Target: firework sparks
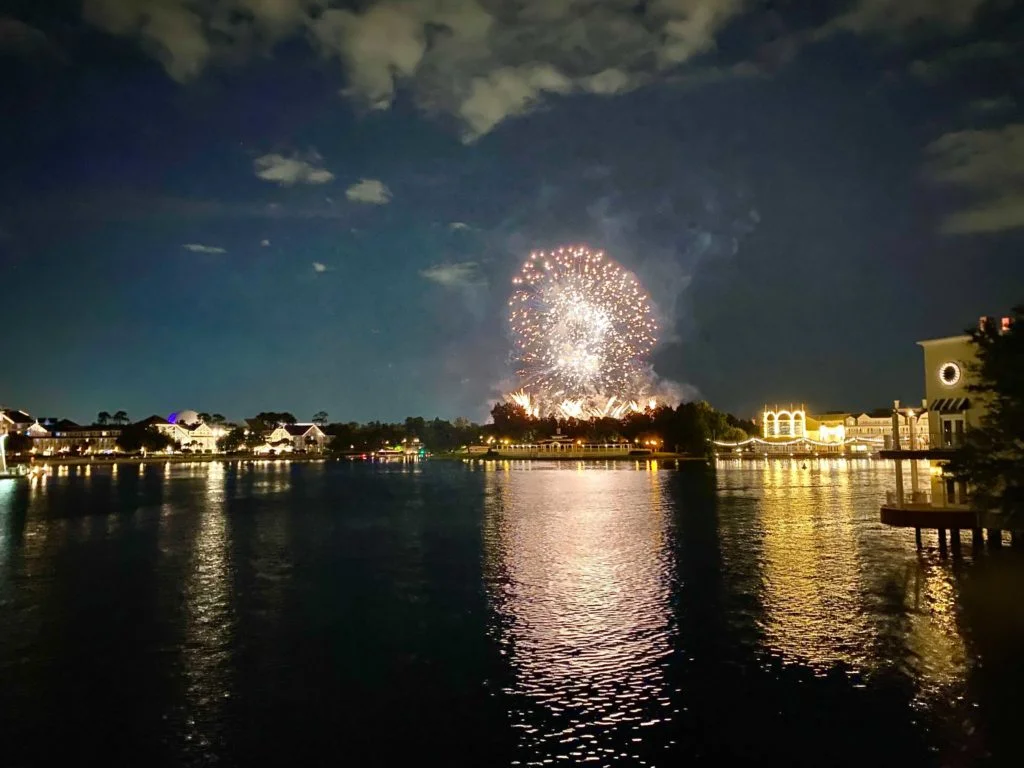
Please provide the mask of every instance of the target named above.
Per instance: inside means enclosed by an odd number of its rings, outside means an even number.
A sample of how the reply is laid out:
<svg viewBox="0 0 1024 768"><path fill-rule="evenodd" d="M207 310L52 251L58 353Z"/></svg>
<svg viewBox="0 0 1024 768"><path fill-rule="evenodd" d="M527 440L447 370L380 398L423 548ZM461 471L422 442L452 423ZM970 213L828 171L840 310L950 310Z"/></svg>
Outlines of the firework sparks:
<svg viewBox="0 0 1024 768"><path fill-rule="evenodd" d="M616 419L652 403L645 395L650 375L646 360L655 342L656 328L648 295L631 275L601 253L582 247L570 247L548 252L534 252L513 282L516 288L508 304L522 389L508 397L532 415L554 414L574 418L610 416Z"/></svg>

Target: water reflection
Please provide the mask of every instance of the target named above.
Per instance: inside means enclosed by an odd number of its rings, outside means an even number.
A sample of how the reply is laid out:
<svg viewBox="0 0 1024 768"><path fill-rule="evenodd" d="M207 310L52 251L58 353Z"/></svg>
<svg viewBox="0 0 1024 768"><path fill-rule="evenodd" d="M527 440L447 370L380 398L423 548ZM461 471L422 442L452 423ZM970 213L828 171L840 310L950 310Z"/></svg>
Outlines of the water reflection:
<svg viewBox="0 0 1024 768"><path fill-rule="evenodd" d="M187 566L184 589L185 604L184 609L185 633L181 650L186 702L184 736L201 754L223 751L224 708L230 695L236 624L232 601L231 567L228 554L231 546L225 511L225 466L218 462L212 462L200 467L190 466L189 476L205 475L205 492L191 550L191 561Z"/></svg>
<svg viewBox="0 0 1024 768"><path fill-rule="evenodd" d="M914 705L927 709L952 700L962 702L948 717L970 733L970 705L963 699L969 670L964 639L956 617L958 588L954 569L934 553L917 553L906 531L883 527L877 518L886 487L892 487L892 466L868 461L822 460L807 464L796 461L769 461L759 464L722 462L717 469L721 502L720 531L726 577L733 591L753 597L755 603L733 617L738 629L757 627L747 642L756 645L749 651L778 658L787 664L805 665L821 675L838 668L859 678L895 674L911 686Z"/></svg>
<svg viewBox="0 0 1024 768"><path fill-rule="evenodd" d="M529 471L510 471L508 464L491 467L486 481L485 572L498 622L492 631L515 676L505 693L526 765L559 759L580 762L587 760L639 759L653 727L669 718L669 697L665 674L672 634L670 591L672 564L667 538L668 510L662 499L663 475L651 470L593 470L574 465L532 466Z"/></svg>

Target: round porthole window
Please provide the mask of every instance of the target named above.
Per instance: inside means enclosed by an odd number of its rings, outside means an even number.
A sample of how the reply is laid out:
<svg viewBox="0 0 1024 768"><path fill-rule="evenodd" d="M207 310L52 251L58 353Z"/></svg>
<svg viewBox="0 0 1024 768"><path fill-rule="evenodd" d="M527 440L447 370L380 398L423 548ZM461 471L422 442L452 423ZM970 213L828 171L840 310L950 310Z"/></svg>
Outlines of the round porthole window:
<svg viewBox="0 0 1024 768"><path fill-rule="evenodd" d="M960 365L954 362L945 362L939 368L939 379L943 385L951 387L959 383L962 374Z"/></svg>

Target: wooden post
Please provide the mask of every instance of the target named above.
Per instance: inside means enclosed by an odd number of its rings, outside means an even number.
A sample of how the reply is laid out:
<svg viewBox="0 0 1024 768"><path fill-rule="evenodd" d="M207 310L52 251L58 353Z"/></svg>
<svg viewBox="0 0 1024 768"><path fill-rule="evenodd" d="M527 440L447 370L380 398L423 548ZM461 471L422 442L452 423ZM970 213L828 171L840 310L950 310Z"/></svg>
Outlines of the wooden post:
<svg viewBox="0 0 1024 768"><path fill-rule="evenodd" d="M916 502L919 488L918 475L918 463L916 459L911 458L910 462L911 478L911 501ZM912 411L909 411L906 417L909 429L909 449L912 451L916 450L914 425L912 417Z"/></svg>
<svg viewBox="0 0 1024 768"><path fill-rule="evenodd" d="M990 528L987 531L989 548L998 548L1002 546L1001 531L1002 530Z"/></svg>
<svg viewBox="0 0 1024 768"><path fill-rule="evenodd" d="M981 528L972 528L972 546L975 551L980 551L983 546L984 541L983 538L983 532Z"/></svg>
<svg viewBox="0 0 1024 768"><path fill-rule="evenodd" d="M915 542L917 551L922 549L922 542L921 527L915 527Z"/></svg>
<svg viewBox="0 0 1024 768"><path fill-rule="evenodd" d="M1017 530L1013 530L1011 533L1011 547L1016 548L1020 548L1024 547L1024 531Z"/></svg>
<svg viewBox="0 0 1024 768"><path fill-rule="evenodd" d="M946 533L946 529L941 528L937 530L939 547L940 554L944 556L947 552Z"/></svg>
<svg viewBox="0 0 1024 768"><path fill-rule="evenodd" d="M899 433L899 400L895 400L892 415L892 427L893 431L892 446L894 452L898 452L901 450ZM904 494L902 470L902 461L897 455L895 460L896 476L896 500L898 506L903 506L904 502Z"/></svg>
<svg viewBox="0 0 1024 768"><path fill-rule="evenodd" d="M961 546L960 529L954 528L950 530L950 542L952 551L954 555L959 555L961 552Z"/></svg>

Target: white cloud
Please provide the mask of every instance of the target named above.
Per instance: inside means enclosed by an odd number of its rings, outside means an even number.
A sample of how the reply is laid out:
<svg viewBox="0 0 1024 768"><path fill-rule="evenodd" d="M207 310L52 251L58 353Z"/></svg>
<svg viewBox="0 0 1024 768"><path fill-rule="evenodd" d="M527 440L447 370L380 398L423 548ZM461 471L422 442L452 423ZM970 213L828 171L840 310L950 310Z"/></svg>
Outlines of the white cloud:
<svg viewBox="0 0 1024 768"><path fill-rule="evenodd" d="M934 181L965 189L980 198L980 202L950 215L942 225L942 232L957 234L992 232L1024 228L1024 122L989 130L968 130L949 133L941 137L926 148L929 159L927 172Z"/></svg>
<svg viewBox="0 0 1024 768"><path fill-rule="evenodd" d="M314 261L312 264L313 271L316 273L323 273L329 270L328 269L327 265L323 263Z"/></svg>
<svg viewBox="0 0 1024 768"><path fill-rule="evenodd" d="M463 231L471 229L470 225L464 222L458 221L454 221L456 222L451 222L448 226L450 230L455 231Z"/></svg>
<svg viewBox="0 0 1024 768"><path fill-rule="evenodd" d="M168 74L177 81L183 82L197 76L210 60L212 48L201 12L178 0L154 0L148 3L135 0L83 0L83 15L85 20L115 35L137 36L146 50L163 65Z"/></svg>
<svg viewBox="0 0 1024 768"><path fill-rule="evenodd" d="M271 245L271 241L268 239L262 239L260 243L261 248L262 247L268 247Z"/></svg>
<svg viewBox="0 0 1024 768"><path fill-rule="evenodd" d="M461 262L459 263L446 263L435 265L420 271L420 275L426 279L448 287L464 287L477 286L485 283L477 262Z"/></svg>
<svg viewBox="0 0 1024 768"><path fill-rule="evenodd" d="M387 186L377 179L363 179L348 188L346 192L347 199L354 202L381 205L389 203L391 199L391 193Z"/></svg>
<svg viewBox="0 0 1024 768"><path fill-rule="evenodd" d="M326 169L317 166L313 163L320 160L319 156L313 153L308 160L297 156L289 157L280 154L272 153L254 159L254 171L257 177L263 180L273 182L283 186L289 186L299 183L318 185L328 183L335 178L334 174Z"/></svg>
<svg viewBox="0 0 1024 768"><path fill-rule="evenodd" d="M954 31L962 30L971 24L978 10L987 0L858 0L851 8L831 21L822 28L821 35L843 30L858 33L878 32L891 34L900 32L914 25L927 24L939 29Z"/></svg>
<svg viewBox="0 0 1024 768"><path fill-rule="evenodd" d="M226 249L218 246L210 246L196 243L182 244L182 248L190 252L208 254L221 254L226 253Z"/></svg>
<svg viewBox="0 0 1024 768"><path fill-rule="evenodd" d="M718 36L738 17L759 5L751 0L521 0L364 0L346 11L325 0L84 0L84 19L110 33L135 38L179 82L195 77L212 61L235 61L256 53L266 53L280 40L303 35L324 56L341 61L346 82L344 94L369 110L389 108L399 89L407 89L420 109L461 119L466 140L474 140L511 117L525 114L548 98L575 92L615 95L651 82L687 74L680 67L715 49ZM790 36L793 50L806 38L822 38L843 30L856 34L895 35L922 28L959 33L971 24L985 0L851 0L840 14L812 33ZM719 64L721 72L741 72L735 61Z"/></svg>
<svg viewBox="0 0 1024 768"><path fill-rule="evenodd" d="M595 94L606 95L612 95L622 93L634 87L637 81L621 69L613 68L608 68L596 74L583 79L581 84L584 89Z"/></svg>
<svg viewBox="0 0 1024 768"><path fill-rule="evenodd" d="M411 6L395 3L380 3L359 14L343 10L327 10L311 26L312 35L323 52L340 56L346 63L349 73L348 93L359 96L373 109L388 108L394 96L396 79L413 75L426 50L426 35L421 20L414 14Z"/></svg>
<svg viewBox="0 0 1024 768"><path fill-rule="evenodd" d="M465 123L464 140L472 141L489 132L498 123L511 116L522 114L532 107L545 92L566 94L572 90L572 81L556 69L547 65L532 65L524 68L504 68L491 72L488 76L475 78L470 87L469 95L459 107L459 114Z"/></svg>

